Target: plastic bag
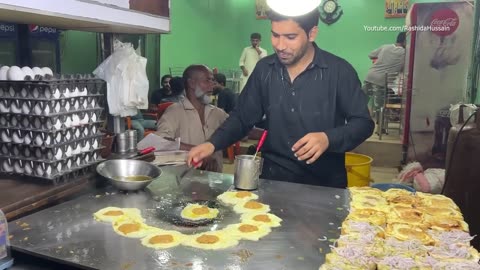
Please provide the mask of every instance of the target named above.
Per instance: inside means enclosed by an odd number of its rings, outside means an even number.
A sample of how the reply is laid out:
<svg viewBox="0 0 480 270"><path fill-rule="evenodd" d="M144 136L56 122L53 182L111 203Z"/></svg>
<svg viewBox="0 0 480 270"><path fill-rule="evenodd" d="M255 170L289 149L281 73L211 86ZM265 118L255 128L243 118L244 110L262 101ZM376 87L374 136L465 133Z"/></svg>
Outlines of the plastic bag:
<svg viewBox="0 0 480 270"><path fill-rule="evenodd" d="M107 82L107 100L110 114L114 116L133 116L137 114L139 109L148 109L148 97L149 83L146 72L147 59L138 55L133 47L131 43L125 43L115 40L114 45L114 52L106 59L94 70L93 74Z"/></svg>
<svg viewBox="0 0 480 270"><path fill-rule="evenodd" d="M455 104L450 106L450 122L452 126L454 126L458 124L459 115L460 111L460 106L465 104L465 108L463 110L463 115L464 119L462 120L466 121L468 117L476 111L477 107L476 105L472 104L466 104L458 103L460 104Z"/></svg>

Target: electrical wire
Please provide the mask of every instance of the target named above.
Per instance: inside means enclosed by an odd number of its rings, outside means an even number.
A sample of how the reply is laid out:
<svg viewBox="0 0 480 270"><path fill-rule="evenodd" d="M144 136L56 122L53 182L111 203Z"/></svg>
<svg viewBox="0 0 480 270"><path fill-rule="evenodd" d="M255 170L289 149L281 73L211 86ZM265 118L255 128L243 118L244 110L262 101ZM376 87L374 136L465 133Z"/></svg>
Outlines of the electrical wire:
<svg viewBox="0 0 480 270"><path fill-rule="evenodd" d="M452 150L448 159L449 161L449 163L446 169L445 175L445 179L444 184L442 188L441 194L444 194L445 188L447 185L447 180L450 173L451 168L452 164L452 158L454 157L455 149L456 151L456 146L461 135L462 135L462 131L471 118L476 115L476 114L479 109L478 109L473 112L462 125L458 132L458 133L454 141L452 148Z"/></svg>

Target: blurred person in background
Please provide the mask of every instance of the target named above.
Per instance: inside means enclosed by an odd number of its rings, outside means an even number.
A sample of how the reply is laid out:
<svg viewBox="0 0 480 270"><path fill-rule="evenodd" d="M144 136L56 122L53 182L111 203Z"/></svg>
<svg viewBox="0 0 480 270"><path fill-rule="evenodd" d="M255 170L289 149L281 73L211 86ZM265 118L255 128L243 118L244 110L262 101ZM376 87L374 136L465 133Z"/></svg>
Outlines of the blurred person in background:
<svg viewBox="0 0 480 270"><path fill-rule="evenodd" d="M213 95L217 95L217 107L218 107L222 109L228 114L234 109L236 102L237 95L230 89L226 87L226 77L223 73L218 73L213 75L215 80L214 85L214 90Z"/></svg>
<svg viewBox="0 0 480 270"><path fill-rule="evenodd" d="M239 65L242 71L242 75L240 85L240 91L242 91L255 67L255 66L259 60L267 56L267 51L260 47L261 39L261 35L258 33L252 33L250 37L251 46L245 47L242 52L239 63Z"/></svg>

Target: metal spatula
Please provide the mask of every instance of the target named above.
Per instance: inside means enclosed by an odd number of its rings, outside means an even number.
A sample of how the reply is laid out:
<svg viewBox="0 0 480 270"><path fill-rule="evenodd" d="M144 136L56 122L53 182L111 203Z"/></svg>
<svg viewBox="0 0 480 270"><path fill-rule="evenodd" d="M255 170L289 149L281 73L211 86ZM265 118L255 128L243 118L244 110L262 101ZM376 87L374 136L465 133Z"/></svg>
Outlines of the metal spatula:
<svg viewBox="0 0 480 270"><path fill-rule="evenodd" d="M188 168L178 176L176 178L178 187L179 185L180 187L180 183L183 178L190 172L194 169L196 169L198 165L200 162L201 161L197 162L194 162L192 159L192 166L189 168Z"/></svg>

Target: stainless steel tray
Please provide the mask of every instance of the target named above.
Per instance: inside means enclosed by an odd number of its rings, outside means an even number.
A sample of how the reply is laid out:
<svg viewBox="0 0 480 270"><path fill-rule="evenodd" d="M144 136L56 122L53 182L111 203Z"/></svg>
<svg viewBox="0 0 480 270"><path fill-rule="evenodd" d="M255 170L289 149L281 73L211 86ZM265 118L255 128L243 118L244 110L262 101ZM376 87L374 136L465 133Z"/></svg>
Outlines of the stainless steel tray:
<svg viewBox="0 0 480 270"><path fill-rule="evenodd" d="M271 212L283 219L281 227L273 228L271 233L257 242L251 241L242 241L236 247L215 251L208 251L182 246L164 250L155 250L142 246L139 239L133 239L116 235L110 224L94 221L92 214L102 208L109 206L140 208L147 224L166 229L173 229L188 234L221 229L230 224L239 223L239 215L231 211L225 211L222 218L204 226L183 226L172 224L169 219L162 211L179 200L202 201L212 201L219 194L231 188L233 181L232 175L196 171L184 181L180 189L175 182L176 175L184 170L184 166L165 166L161 177L153 182L145 191L122 193L110 187L97 190L71 201L44 210L10 223L11 243L14 250L87 269L211 269L255 269L318 269L325 259L325 255L329 250L330 240L338 237L341 224L348 213L348 194L346 190L273 181L262 180L258 191L259 200L271 206Z"/></svg>

